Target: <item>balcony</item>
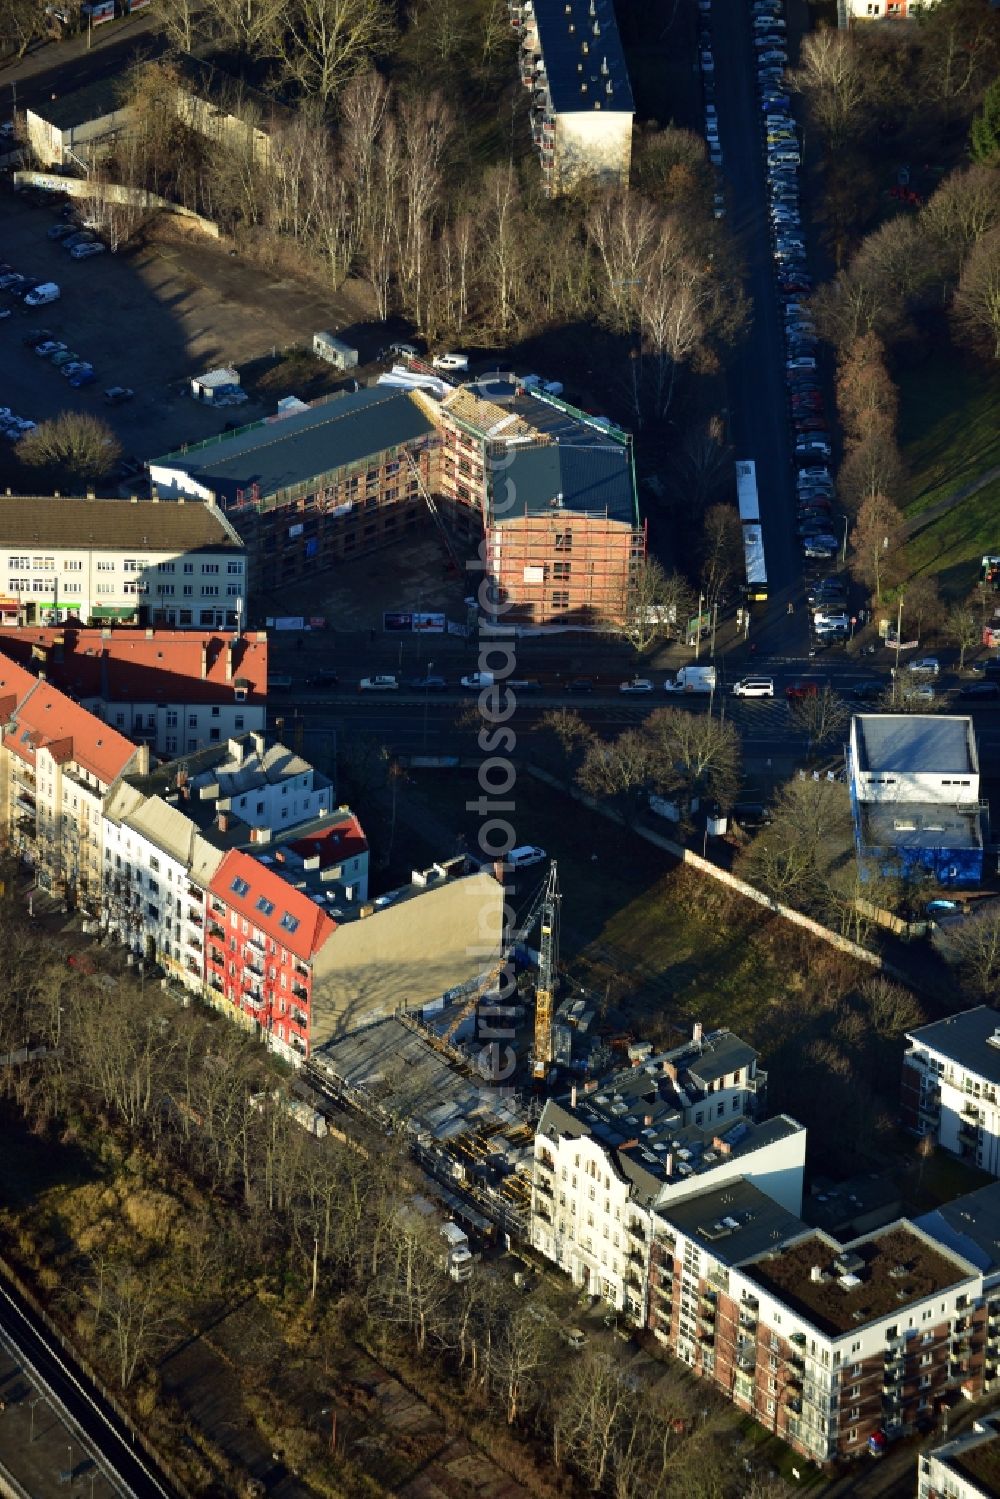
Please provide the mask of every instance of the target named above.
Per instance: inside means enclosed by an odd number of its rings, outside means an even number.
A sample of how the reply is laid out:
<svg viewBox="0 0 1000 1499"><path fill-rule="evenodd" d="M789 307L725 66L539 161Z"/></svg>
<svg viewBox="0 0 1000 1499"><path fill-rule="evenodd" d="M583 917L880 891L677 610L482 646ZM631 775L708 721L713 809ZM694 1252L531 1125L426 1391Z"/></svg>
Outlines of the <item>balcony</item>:
<svg viewBox="0 0 1000 1499"><path fill-rule="evenodd" d="M658 1298L661 1302L672 1303L672 1285L670 1282L660 1283L653 1282L652 1287L653 1295Z"/></svg>
<svg viewBox="0 0 1000 1499"><path fill-rule="evenodd" d="M750 1372L755 1369L757 1360L755 1345L748 1343L737 1345L736 1356L736 1362L739 1369L745 1372Z"/></svg>
<svg viewBox="0 0 1000 1499"><path fill-rule="evenodd" d="M978 1120L980 1112L979 1104L976 1100L969 1098L963 1105L961 1112L962 1117Z"/></svg>
<svg viewBox="0 0 1000 1499"><path fill-rule="evenodd" d="M292 994L297 1000L308 1003L309 998L309 994L306 988L299 984L293 983L291 987Z"/></svg>
<svg viewBox="0 0 1000 1499"><path fill-rule="evenodd" d="M186 946L188 947L200 955L203 951L203 945L199 939L189 936L186 940Z"/></svg>
<svg viewBox="0 0 1000 1499"><path fill-rule="evenodd" d="M225 941L225 929L214 921L210 921L208 928L208 935L219 940Z"/></svg>
<svg viewBox="0 0 1000 1499"><path fill-rule="evenodd" d="M636 1248L631 1248L627 1255L627 1261L632 1264L640 1268L644 1266L645 1262L645 1258L642 1252Z"/></svg>
<svg viewBox="0 0 1000 1499"><path fill-rule="evenodd" d="M265 951L265 944L263 938L258 938L252 935L249 935L244 939L247 946L257 949L263 955Z"/></svg>
<svg viewBox="0 0 1000 1499"><path fill-rule="evenodd" d="M543 1204L537 1203L534 1208L534 1213L536 1217L550 1224L552 1223L552 1213Z"/></svg>
<svg viewBox="0 0 1000 1499"><path fill-rule="evenodd" d="M265 970L263 964L246 958L243 965L245 971L258 977L263 979Z"/></svg>
<svg viewBox="0 0 1000 1499"><path fill-rule="evenodd" d="M756 1312L751 1310L746 1307L741 1307L739 1314L739 1323L740 1327L748 1330L755 1330L758 1324L758 1318Z"/></svg>
<svg viewBox="0 0 1000 1499"><path fill-rule="evenodd" d="M792 1334L789 1340L792 1344L802 1347L804 1347L806 1343L806 1335L801 1332L797 1332Z"/></svg>
<svg viewBox="0 0 1000 1499"><path fill-rule="evenodd" d="M203 917L201 913L193 909L189 909L187 915L187 919L189 923L199 928L203 927Z"/></svg>
<svg viewBox="0 0 1000 1499"><path fill-rule="evenodd" d="M552 1185L543 1178L537 1178L534 1184L536 1192L554 1202L554 1193Z"/></svg>
<svg viewBox="0 0 1000 1499"><path fill-rule="evenodd" d="M543 1150L538 1152L535 1157L536 1165L549 1172L555 1172L555 1162L553 1157L547 1152Z"/></svg>
<svg viewBox="0 0 1000 1499"><path fill-rule="evenodd" d="M646 1233L642 1223L637 1220L632 1220L627 1226L627 1230L630 1235L644 1243L646 1240Z"/></svg>

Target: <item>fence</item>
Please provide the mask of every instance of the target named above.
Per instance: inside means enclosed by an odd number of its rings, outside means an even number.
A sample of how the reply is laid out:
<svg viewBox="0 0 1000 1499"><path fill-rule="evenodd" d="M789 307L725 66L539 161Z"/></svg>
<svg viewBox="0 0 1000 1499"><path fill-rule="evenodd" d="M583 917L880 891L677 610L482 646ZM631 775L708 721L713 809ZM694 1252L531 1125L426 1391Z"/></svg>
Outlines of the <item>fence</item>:
<svg viewBox="0 0 1000 1499"><path fill-rule="evenodd" d="M134 189L119 184L102 183L99 188L102 197L109 202L165 211L190 221L210 237L218 239L221 235L220 226L189 209L143 189ZM83 199L94 195L94 186L89 180L54 173L31 170L19 170L14 173L15 188L36 187L55 192L61 192L70 197Z"/></svg>
<svg viewBox="0 0 1000 1499"><path fill-rule="evenodd" d="M881 957L793 908L788 907L694 852L650 829L635 827L631 831L651 844L664 850L681 862L714 879L846 954L879 969L884 965ZM535 779L570 796L598 814L621 825L627 826L620 814L602 805L595 799L573 787L569 787L538 767L531 766L528 771Z"/></svg>

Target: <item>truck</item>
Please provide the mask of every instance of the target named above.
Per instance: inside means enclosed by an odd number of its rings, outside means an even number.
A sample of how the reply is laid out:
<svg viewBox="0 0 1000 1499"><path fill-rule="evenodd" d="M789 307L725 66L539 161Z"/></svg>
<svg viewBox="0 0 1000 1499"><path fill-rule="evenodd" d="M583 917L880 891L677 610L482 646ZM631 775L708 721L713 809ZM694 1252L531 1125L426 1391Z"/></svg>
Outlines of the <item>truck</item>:
<svg viewBox="0 0 1000 1499"><path fill-rule="evenodd" d="M463 689L478 691L492 687L495 683L494 674L489 671L477 671L461 677L460 684Z"/></svg>
<svg viewBox="0 0 1000 1499"><path fill-rule="evenodd" d="M716 670L714 666L687 665L679 668L673 680L667 680L664 685L666 691L709 694L715 691L717 685Z"/></svg>
<svg viewBox="0 0 1000 1499"><path fill-rule="evenodd" d="M466 1233L451 1219L441 1225L440 1234L445 1246L442 1252L441 1263L451 1279L458 1282L467 1280L472 1275L473 1259Z"/></svg>

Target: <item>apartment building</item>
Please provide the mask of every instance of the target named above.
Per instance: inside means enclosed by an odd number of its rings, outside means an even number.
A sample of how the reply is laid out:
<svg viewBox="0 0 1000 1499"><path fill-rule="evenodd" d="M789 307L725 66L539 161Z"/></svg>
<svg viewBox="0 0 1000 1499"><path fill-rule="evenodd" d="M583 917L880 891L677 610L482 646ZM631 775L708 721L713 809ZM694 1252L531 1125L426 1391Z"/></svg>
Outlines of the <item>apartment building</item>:
<svg viewBox="0 0 1000 1499"><path fill-rule="evenodd" d="M66 692L89 711L137 743L146 743L157 756L172 757L224 742L249 731L262 733L266 727L268 650L267 634L222 634L192 630L63 627L23 627L0 631L0 652Z"/></svg>
<svg viewBox="0 0 1000 1499"><path fill-rule="evenodd" d="M288 863L233 851L227 855L208 887L207 992L235 1018L258 1029L269 1045L293 1062L375 1020L437 1001L447 990L487 972L499 951L489 934L500 931L504 888L490 875L468 866L463 858L414 873L409 885L362 904L345 898L343 883L322 893L299 878L299 871Z"/></svg>
<svg viewBox="0 0 1000 1499"><path fill-rule="evenodd" d="M862 864L905 875L932 876L942 885L956 888L979 885L983 871L983 813L977 745L971 719L963 716L904 714L855 715L852 720L848 753L848 778L858 857Z"/></svg>
<svg viewBox="0 0 1000 1499"><path fill-rule="evenodd" d="M869 1439L908 1430L937 1411L958 1391L972 1399L982 1393L988 1315L977 1267L905 1219L844 1244L812 1229L797 1235L788 1219L771 1221L774 1209L746 1196L744 1184L665 1206L659 1212L651 1248L651 1331L678 1357L799 1452L819 1463L865 1453Z"/></svg>
<svg viewBox="0 0 1000 1499"><path fill-rule="evenodd" d="M136 952L155 959L171 974L199 993L205 982L205 906L209 884L230 849L249 848L275 859L290 834L313 833L320 842L328 834L358 827L352 813L334 808L331 782L281 744L266 746L261 734L250 734L146 773L125 776L105 800L103 823L103 884L102 923L106 929ZM367 890L367 845L357 877L359 890Z"/></svg>
<svg viewBox="0 0 1000 1499"><path fill-rule="evenodd" d="M935 1143L993 1175L1000 1176L1000 1013L984 1005L907 1033L901 1085L901 1111L904 1124L918 1134L933 1136Z"/></svg>
<svg viewBox="0 0 1000 1499"><path fill-rule="evenodd" d="M593 183L614 187L628 187L631 160L634 102L612 0L509 0L511 17L521 39L520 63L522 84L531 91L531 136L538 153L546 192L553 197Z"/></svg>
<svg viewBox="0 0 1000 1499"><path fill-rule="evenodd" d="M559 1265L577 1285L599 1295L637 1321L646 1321L649 1290L649 1251L656 1213L670 1203L744 1176L791 1214L801 1207L806 1131L787 1115L756 1123L756 1053L727 1031L700 1040L707 1058L691 1057L691 1047L654 1057L642 1047L631 1068L573 1089L568 1099L547 1101L536 1131L530 1238L535 1248Z"/></svg>
<svg viewBox="0 0 1000 1499"><path fill-rule="evenodd" d="M626 434L543 392L530 390L509 377L495 376L464 385L436 405L441 440L437 473L438 488L452 516L477 513L480 531L485 530L487 567L502 601L499 615L507 623L593 627L618 623L625 617L631 571L645 557L646 540L639 518L631 438Z"/></svg>
<svg viewBox="0 0 1000 1499"><path fill-rule="evenodd" d="M170 504L151 501L51 497L9 496L0 500L0 583L0 622L27 625L58 623L62 621L99 625L107 623L153 624L214 630L235 627L247 618L247 581L243 543L224 513L212 504Z"/></svg>
<svg viewBox="0 0 1000 1499"><path fill-rule="evenodd" d="M995 1499L1000 1489L1000 1413L992 1412L975 1419L971 1430L919 1456L917 1499Z"/></svg>
<svg viewBox="0 0 1000 1499"><path fill-rule="evenodd" d="M154 494L217 501L247 546L251 590L273 591L405 537L426 515L422 489L430 486L434 425L409 391L378 386L333 396L307 408L271 418L152 460L148 468Z"/></svg>
<svg viewBox="0 0 1000 1499"><path fill-rule="evenodd" d="M63 694L13 662L0 655L0 818L5 843L25 862L34 868L40 886L86 907L100 902L103 831L102 799L126 771L149 769L148 747L136 745Z"/></svg>

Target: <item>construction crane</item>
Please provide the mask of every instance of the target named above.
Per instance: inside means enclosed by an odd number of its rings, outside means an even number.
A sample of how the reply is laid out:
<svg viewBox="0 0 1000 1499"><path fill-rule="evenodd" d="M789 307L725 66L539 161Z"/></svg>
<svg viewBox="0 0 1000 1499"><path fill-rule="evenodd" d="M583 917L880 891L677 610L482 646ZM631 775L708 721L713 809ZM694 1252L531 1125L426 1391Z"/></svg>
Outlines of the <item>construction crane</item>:
<svg viewBox="0 0 1000 1499"><path fill-rule="evenodd" d="M547 878L532 900L526 917L504 943L501 956L465 1001L443 1035L441 1040L448 1044L463 1023L474 1010L500 977L515 946L527 936L540 916L542 917L543 959L547 915L550 928L553 922L547 906L559 900L556 881L556 866L553 861ZM550 974L548 994L549 1020L549 1050L551 1053L551 991L553 978ZM536 1019L536 1049L537 1045L537 1023Z"/></svg>
<svg viewBox="0 0 1000 1499"><path fill-rule="evenodd" d="M558 887L556 864L553 860L543 893L541 905L541 933L539 970L536 989L535 1027L532 1071L535 1081L544 1081L551 1065L553 1054L553 1037L552 1030L553 1004L559 957L559 920L561 897Z"/></svg>

